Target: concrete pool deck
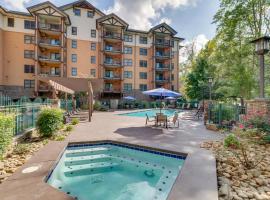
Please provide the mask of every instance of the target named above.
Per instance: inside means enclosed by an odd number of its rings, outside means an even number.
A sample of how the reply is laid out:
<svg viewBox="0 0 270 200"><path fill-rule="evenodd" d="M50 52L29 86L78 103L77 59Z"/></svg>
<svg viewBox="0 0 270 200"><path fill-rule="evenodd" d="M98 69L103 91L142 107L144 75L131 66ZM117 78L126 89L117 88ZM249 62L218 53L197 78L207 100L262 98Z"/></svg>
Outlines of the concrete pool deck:
<svg viewBox="0 0 270 200"><path fill-rule="evenodd" d="M188 120L188 113L181 113L180 128L170 128L168 129L156 128L149 126L145 126L145 118L133 117L117 115L128 111L117 111L115 112L100 112L94 113L91 123L80 123L64 141L60 142L52 141L34 154L32 158L20 168L0 186L0 194L1 200L15 200L19 199L36 200L46 200L50 199L55 200L60 200L73 199L64 193L57 190L44 182L44 179L59 157L65 146L70 142L94 141L101 140L110 140L146 146L180 152L188 154L183 167L168 197L168 200L218 200L216 166L215 159L210 151L200 148L200 144L204 141L217 140L222 139L221 134L206 130L201 121ZM37 171L30 173L22 173L24 169L34 166L39 167Z"/></svg>

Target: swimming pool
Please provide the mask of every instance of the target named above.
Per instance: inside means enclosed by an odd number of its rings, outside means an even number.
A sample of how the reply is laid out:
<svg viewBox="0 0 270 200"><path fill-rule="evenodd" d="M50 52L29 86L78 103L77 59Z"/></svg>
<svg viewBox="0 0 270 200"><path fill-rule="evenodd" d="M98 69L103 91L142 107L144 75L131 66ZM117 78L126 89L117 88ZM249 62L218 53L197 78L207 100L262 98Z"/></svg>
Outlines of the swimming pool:
<svg viewBox="0 0 270 200"><path fill-rule="evenodd" d="M127 113L119 114L118 115L126 116L139 117L146 117L146 113L149 117L153 117L156 116L157 113L160 113L160 109L151 109L147 110L131 112ZM173 116L174 113L178 111L174 109L162 109L161 112L166 115L169 116Z"/></svg>
<svg viewBox="0 0 270 200"><path fill-rule="evenodd" d="M181 154L163 152L126 144L110 142L104 142L106 143L71 145L67 147L57 165L48 178L47 183L56 188L79 200L166 200L166 199L185 160L185 156Z"/></svg>

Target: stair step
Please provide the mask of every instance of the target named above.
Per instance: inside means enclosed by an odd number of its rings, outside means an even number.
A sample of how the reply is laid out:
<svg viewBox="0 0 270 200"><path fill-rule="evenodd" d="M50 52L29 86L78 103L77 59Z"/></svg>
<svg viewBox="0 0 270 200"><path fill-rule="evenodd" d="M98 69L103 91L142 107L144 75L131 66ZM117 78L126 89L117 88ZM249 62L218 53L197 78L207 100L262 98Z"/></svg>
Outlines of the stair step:
<svg viewBox="0 0 270 200"><path fill-rule="evenodd" d="M69 157L65 159L65 164L66 166L70 166L82 164L88 164L94 162L92 161L97 162L107 161L112 158L111 157L105 154L100 154L96 155L91 155L83 156Z"/></svg>
<svg viewBox="0 0 270 200"><path fill-rule="evenodd" d="M64 171L65 176L69 177L78 176L89 174L99 173L103 170L113 168L119 166L119 164L118 163L108 162L97 162L99 163L94 163L82 165L78 165L67 167L66 168Z"/></svg>
<svg viewBox="0 0 270 200"><path fill-rule="evenodd" d="M66 151L66 156L68 157L77 156L90 155L88 154L98 153L110 150L110 148L104 147L96 147L94 148L75 149L71 149Z"/></svg>

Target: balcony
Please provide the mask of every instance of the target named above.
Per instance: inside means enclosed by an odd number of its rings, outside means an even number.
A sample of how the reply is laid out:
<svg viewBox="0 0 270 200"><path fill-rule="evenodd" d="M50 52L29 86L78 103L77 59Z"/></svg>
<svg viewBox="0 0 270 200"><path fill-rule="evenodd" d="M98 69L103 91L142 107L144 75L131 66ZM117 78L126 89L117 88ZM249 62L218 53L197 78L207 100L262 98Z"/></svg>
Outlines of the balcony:
<svg viewBox="0 0 270 200"><path fill-rule="evenodd" d="M41 38L39 42L39 46L43 48L49 49L56 50L61 48L61 41L59 40L49 39Z"/></svg>
<svg viewBox="0 0 270 200"><path fill-rule="evenodd" d="M155 41L155 45L161 47L171 47L172 46L171 41L171 40L160 39L156 39Z"/></svg>
<svg viewBox="0 0 270 200"><path fill-rule="evenodd" d="M160 60L167 59L171 59L171 55L170 52L161 52L157 51L155 55L156 57L156 59L162 59Z"/></svg>
<svg viewBox="0 0 270 200"><path fill-rule="evenodd" d="M110 32L106 31L103 35L103 36L104 39L108 39L110 41L121 41L122 39L121 33L114 32Z"/></svg>
<svg viewBox="0 0 270 200"><path fill-rule="evenodd" d="M105 67L110 68L119 68L124 66L122 64L121 61L113 60L106 60L105 58L104 65Z"/></svg>
<svg viewBox="0 0 270 200"><path fill-rule="evenodd" d="M106 74L106 73L105 71L104 80L117 81L122 80L122 79L121 75L115 74Z"/></svg>
<svg viewBox="0 0 270 200"><path fill-rule="evenodd" d="M38 59L39 59L40 62L45 63L59 64L61 63L61 59L60 55L39 55Z"/></svg>
<svg viewBox="0 0 270 200"><path fill-rule="evenodd" d="M155 67L156 71L166 71L170 70L170 65L168 64L161 64L157 63L156 65L156 69Z"/></svg>
<svg viewBox="0 0 270 200"><path fill-rule="evenodd" d="M122 52L121 48L110 46L105 46L104 51L105 53L110 55L113 54L121 54Z"/></svg>
<svg viewBox="0 0 270 200"><path fill-rule="evenodd" d="M119 94L123 92L119 89L107 88L106 87L103 91L103 93L112 93Z"/></svg>
<svg viewBox="0 0 270 200"><path fill-rule="evenodd" d="M40 72L39 76L40 75L42 77L59 77L62 75L59 73L54 73L44 72Z"/></svg>
<svg viewBox="0 0 270 200"><path fill-rule="evenodd" d="M61 26L60 24L44 23L39 23L39 26L38 27L40 31L46 33L46 34L55 35L60 35L61 33Z"/></svg>
<svg viewBox="0 0 270 200"><path fill-rule="evenodd" d="M169 81L169 79L167 78L157 78L155 79L157 83L168 83Z"/></svg>

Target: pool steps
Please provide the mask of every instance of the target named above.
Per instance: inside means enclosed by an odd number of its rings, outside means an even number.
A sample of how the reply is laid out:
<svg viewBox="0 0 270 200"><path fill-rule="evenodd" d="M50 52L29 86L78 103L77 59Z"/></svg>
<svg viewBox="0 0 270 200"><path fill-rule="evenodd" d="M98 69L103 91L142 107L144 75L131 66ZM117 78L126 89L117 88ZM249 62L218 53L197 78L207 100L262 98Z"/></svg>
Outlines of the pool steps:
<svg viewBox="0 0 270 200"><path fill-rule="evenodd" d="M88 164L94 162L100 162L107 161L111 159L111 157L105 154L98 154L96 155L87 155L83 156L67 157L65 160L65 166L70 166L77 165Z"/></svg>
<svg viewBox="0 0 270 200"><path fill-rule="evenodd" d="M97 148L93 148L89 149L91 148L73 149L67 149L66 152L66 157L71 157L80 156L92 154L104 152L106 152L110 150L110 148L104 147L95 147Z"/></svg>

